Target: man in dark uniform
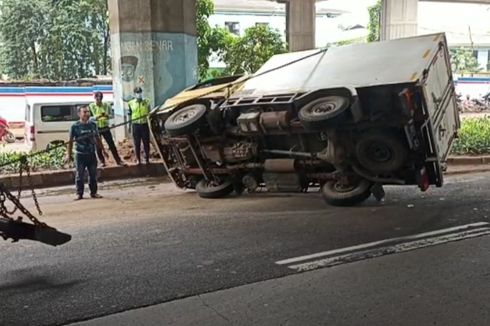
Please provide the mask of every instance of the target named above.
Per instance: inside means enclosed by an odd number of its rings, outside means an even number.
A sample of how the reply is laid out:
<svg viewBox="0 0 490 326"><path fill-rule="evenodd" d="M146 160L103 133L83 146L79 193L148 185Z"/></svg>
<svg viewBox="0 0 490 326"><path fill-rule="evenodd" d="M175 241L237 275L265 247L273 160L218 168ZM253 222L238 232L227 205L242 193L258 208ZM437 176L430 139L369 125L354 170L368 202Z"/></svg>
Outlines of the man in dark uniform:
<svg viewBox="0 0 490 326"><path fill-rule="evenodd" d="M102 198L97 192L97 165L96 148L101 148L103 155L108 156L107 152L103 148L99 135L96 123L90 120L90 113L88 107L83 106L78 108L79 121L75 122L70 129L70 142L68 143L67 160L69 162L73 161L72 152L73 142L77 143L75 148L76 152L75 156L76 170L76 189L77 191L76 200L83 199L84 187L84 180L85 170L88 169L89 179L90 196L93 198Z"/></svg>

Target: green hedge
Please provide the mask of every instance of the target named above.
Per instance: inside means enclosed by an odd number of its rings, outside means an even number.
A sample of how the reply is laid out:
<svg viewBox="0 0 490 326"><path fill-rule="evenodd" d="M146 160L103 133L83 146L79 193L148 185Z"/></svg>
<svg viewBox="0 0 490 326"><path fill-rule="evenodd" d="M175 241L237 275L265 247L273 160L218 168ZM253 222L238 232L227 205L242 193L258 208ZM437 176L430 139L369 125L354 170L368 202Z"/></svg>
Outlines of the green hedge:
<svg viewBox="0 0 490 326"><path fill-rule="evenodd" d="M47 153L40 154L35 156L28 159L29 164L32 172L47 170L54 170L63 169L64 165L64 161L66 156L66 147L61 147L53 150ZM0 166L13 160L19 159L22 153L12 152L0 153ZM6 166L0 168L0 174L13 173L17 173L19 170L19 162Z"/></svg>
<svg viewBox="0 0 490 326"><path fill-rule="evenodd" d="M459 137L453 145L452 154L461 155L469 155L490 154L490 117L484 117L480 118L470 118L462 120L461 128L458 133Z"/></svg>

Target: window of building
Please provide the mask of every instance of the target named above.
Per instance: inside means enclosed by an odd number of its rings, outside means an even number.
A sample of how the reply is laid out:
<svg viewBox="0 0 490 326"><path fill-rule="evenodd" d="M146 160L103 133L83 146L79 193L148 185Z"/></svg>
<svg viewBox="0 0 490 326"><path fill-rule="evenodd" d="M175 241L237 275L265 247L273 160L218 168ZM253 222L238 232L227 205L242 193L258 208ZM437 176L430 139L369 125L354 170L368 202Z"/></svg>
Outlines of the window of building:
<svg viewBox="0 0 490 326"><path fill-rule="evenodd" d="M238 35L240 34L240 23L238 22L225 22L225 25L228 30L233 34Z"/></svg>

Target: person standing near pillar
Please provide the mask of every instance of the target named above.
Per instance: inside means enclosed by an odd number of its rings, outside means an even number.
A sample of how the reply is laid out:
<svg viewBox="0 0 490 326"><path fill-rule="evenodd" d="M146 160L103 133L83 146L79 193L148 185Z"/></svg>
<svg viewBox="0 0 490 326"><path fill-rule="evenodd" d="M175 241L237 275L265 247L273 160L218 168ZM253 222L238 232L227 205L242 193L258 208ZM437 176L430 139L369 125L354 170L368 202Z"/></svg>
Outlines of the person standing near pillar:
<svg viewBox="0 0 490 326"><path fill-rule="evenodd" d="M90 120L90 112L88 106L83 106L78 108L79 121L75 122L70 129L66 162L73 162L72 150L74 141L76 144L75 148L76 150L75 160L76 164L76 190L77 194L75 199L79 200L83 199L84 189L84 182L85 170L88 170L89 180L90 196L93 198L102 198L97 192L98 188L97 183L97 166L96 149L100 149L103 155L107 156L107 152L103 149L96 123Z"/></svg>
<svg viewBox="0 0 490 326"><path fill-rule="evenodd" d="M129 114L132 125L133 136L135 152L138 164L141 164L141 143L142 141L145 153L146 164L150 164L150 140L149 127L147 121L147 117L150 111L150 103L147 99L143 99L143 91L139 86L134 89L135 98L128 103L129 109Z"/></svg>
<svg viewBox="0 0 490 326"><path fill-rule="evenodd" d="M89 107L92 117L94 117L99 131L100 136L104 138L114 158L115 162L119 165L124 166L125 164L121 159L117 151L109 125L110 113L110 108L108 104L103 102L103 94L99 91L94 94L95 102L90 104ZM101 149L97 149L97 155L103 167L107 166L106 165L105 158L102 153Z"/></svg>

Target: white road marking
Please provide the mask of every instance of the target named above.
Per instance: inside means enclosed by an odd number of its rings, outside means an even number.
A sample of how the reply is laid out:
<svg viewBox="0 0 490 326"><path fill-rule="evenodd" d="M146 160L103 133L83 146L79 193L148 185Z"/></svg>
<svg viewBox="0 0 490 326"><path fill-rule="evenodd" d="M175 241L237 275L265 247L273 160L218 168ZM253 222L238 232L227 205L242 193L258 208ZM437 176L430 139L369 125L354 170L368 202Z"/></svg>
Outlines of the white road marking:
<svg viewBox="0 0 490 326"><path fill-rule="evenodd" d="M330 262L337 259L351 255L355 255L361 252L368 252L368 249L377 250L403 247L405 244L413 244L429 242L433 245L441 243L459 240L459 237L466 235L470 238L475 236L480 231L490 233L489 222L479 222L470 224L433 231L412 235L388 239L348 247L297 257L277 261L276 264L281 265L286 265L299 262L306 261L317 258L328 257L319 261L323 261ZM312 264L316 262L311 262L303 264L290 266L290 268L293 268L297 269L304 265ZM455 240L442 240L447 238L451 239L454 237L458 238ZM329 257L328 256L337 255L334 257ZM347 254L343 255L339 256L339 254ZM419 241L412 241L414 240L421 240ZM391 247L386 245L392 245ZM379 247L375 249L371 248Z"/></svg>
<svg viewBox="0 0 490 326"><path fill-rule="evenodd" d="M299 271L309 271L323 267L329 267L337 265L381 256L389 254L400 253L413 250L461 240L465 239L469 239L486 235L490 235L490 228L482 228L473 230L450 234L428 239L424 239L402 243L395 245L357 252L322 259L297 265L287 266L291 269Z"/></svg>

